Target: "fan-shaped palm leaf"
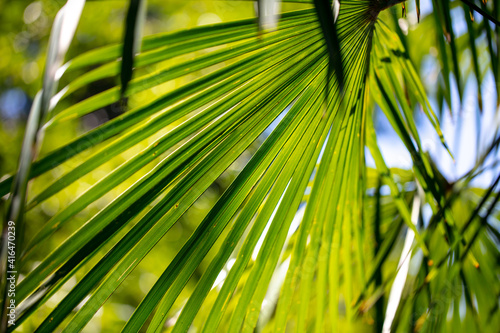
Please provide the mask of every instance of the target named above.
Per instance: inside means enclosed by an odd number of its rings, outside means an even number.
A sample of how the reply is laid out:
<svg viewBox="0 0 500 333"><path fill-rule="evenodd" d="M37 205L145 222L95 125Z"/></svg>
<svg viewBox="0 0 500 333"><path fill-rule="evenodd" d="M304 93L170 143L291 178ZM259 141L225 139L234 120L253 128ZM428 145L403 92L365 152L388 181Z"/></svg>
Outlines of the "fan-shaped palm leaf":
<svg viewBox="0 0 500 333"><path fill-rule="evenodd" d="M400 268L387 261L391 251L399 249L398 237L402 229L415 236L415 245L405 244L410 257L422 258L416 275L401 271L414 286L411 298L403 294L392 326L404 330L410 326L429 331L457 326L460 321L459 304L463 296L476 326L484 330L495 326L499 299L487 300L488 292L481 278L493 284L498 276L498 230L488 222L499 199L495 183L480 195L479 207L468 215L459 212L462 206L477 205L478 196L462 196L477 168L459 185L449 185L423 149L412 110L417 102L447 149L439 123L404 41L379 18L380 12L403 1L389 0L342 0L333 35L328 36L331 14L322 16L320 1L313 2L317 7L282 13L276 29L260 29L254 20L245 20L144 37L140 54L133 57L134 29L127 27L124 45L107 46L78 56L59 70L69 74L83 68L94 68L69 83L47 101L48 85L44 83L41 106L34 104L34 112L51 112L47 123L27 130L27 138L41 131L49 131L115 102L124 113L30 163L30 158L23 158L18 174L0 182L0 195L6 195L14 183L12 208L17 200L24 202L26 183L85 153L83 161L27 200L26 211L34 208L133 147L143 149L119 165L54 215L22 249L20 263L36 257L45 240L67 227L79 213L134 175L140 178L66 238L18 283L18 326L46 306L72 276L79 276L79 281L38 325L37 332L49 332L63 326L65 332L81 331L101 307L183 215L252 144L259 147L170 262L160 263L163 272L123 327L124 332L162 331L168 319L173 332L186 332L192 325L203 331L246 331L261 330L332 331L356 326L355 317L377 311L377 328L381 328L381 297L391 288ZM460 95L463 91L459 60L460 44L453 32L449 1L433 2L438 32L445 95L450 96L449 74L453 72ZM410 153L414 172L388 169L378 148L372 118L373 102L379 106ZM57 106L74 92L101 79L120 75L122 83L65 108ZM120 100L140 96L164 83L184 77L181 86L133 104L129 111ZM475 75L481 77L474 40L475 26L467 20ZM207 264L195 287L185 298L179 297L202 262ZM452 288L452 296L443 301L454 316L433 312L445 288ZM425 228L417 217L425 202L434 216ZM365 146L369 148L377 169L365 171ZM469 263L486 268L483 274L463 268ZM129 7L129 23L135 26L134 6ZM493 34L493 29L486 23L478 33ZM489 44L493 70L497 50ZM225 277L221 287L213 287L222 271ZM206 74L190 81L185 75L201 72ZM156 64L160 69L150 74L143 69ZM451 50L451 65L446 54L447 42ZM423 188L423 195L417 194L415 183ZM391 194L381 195L386 184ZM392 268L389 273L383 271L383 264ZM375 251L368 243L377 240ZM477 314L490 312L488 319ZM191 59L186 56L202 52Z"/></svg>

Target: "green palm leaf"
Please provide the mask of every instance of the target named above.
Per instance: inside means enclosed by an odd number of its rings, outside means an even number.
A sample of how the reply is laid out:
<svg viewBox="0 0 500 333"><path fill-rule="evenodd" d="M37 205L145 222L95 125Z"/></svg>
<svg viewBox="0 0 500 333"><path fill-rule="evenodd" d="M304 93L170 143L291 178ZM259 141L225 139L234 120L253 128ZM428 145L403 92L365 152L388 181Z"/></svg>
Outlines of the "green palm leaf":
<svg viewBox="0 0 500 333"><path fill-rule="evenodd" d="M429 95L419 77L420 63L411 58L413 45L383 20L383 11L404 1L392 0L342 0L337 21L328 2L291 1L309 3L311 8L282 12L274 30L263 9L276 4L259 0L259 21L248 19L144 37L139 52L140 1L130 1L123 45L105 46L77 56L65 65L54 63L65 76L88 70L55 93L58 80L46 81L31 115L26 136L29 141L44 131L50 132L128 97L130 110L121 102L123 113L32 161L32 146L24 145L18 173L0 181L0 195L9 194L21 202L17 215L37 209L101 168L110 167L108 172L40 226L19 255L21 264L41 260L17 284L16 300L19 304L16 325L33 325L37 332L77 332L83 330L101 308L132 278L143 262L221 177L238 164L239 172L169 260L157 263L162 272L123 325L124 332L186 332L192 327L206 332L227 331L341 331L367 330L374 316L377 331L387 324L395 330L445 331L459 328L462 321L486 332L498 325L498 245L497 210L499 178L485 190L473 188L470 182L485 170L485 161L495 155L499 140L496 135L478 164L460 180L450 184L425 149L413 111L420 107L444 149L451 155ZM451 12L457 1L433 2L434 17L424 16L421 22L435 28L444 98L451 106L451 74L463 99L465 78L460 64L463 48L471 51L471 72L480 87L479 47L487 48L496 79L498 51L491 42L496 29L467 20L467 36L455 36ZM413 170L389 169L378 145L374 117L375 105L381 110L412 157ZM74 104L67 105L78 91L101 80L120 77L120 83ZM60 175L26 199L27 180L37 181L56 172ZM62 234L61 241L41 259L39 253L48 240ZM78 215L105 202L91 218L77 225ZM375 169L365 167L365 146L375 162ZM488 45L478 46L474 41L476 35L487 35ZM402 294L395 301L385 297L393 290ZM249 149L256 149L248 160L240 162ZM415 2L419 21L421 8L420 1ZM424 222L424 211L428 208L431 218ZM78 282L68 290L68 282L76 278ZM496 3L481 10L498 10ZM405 269L391 258L400 257ZM174 88L164 88L171 82L180 83ZM466 305L465 316L457 309ZM400 235L407 232L406 244ZM447 311L437 312L437 304ZM39 311L45 318L35 318Z"/></svg>

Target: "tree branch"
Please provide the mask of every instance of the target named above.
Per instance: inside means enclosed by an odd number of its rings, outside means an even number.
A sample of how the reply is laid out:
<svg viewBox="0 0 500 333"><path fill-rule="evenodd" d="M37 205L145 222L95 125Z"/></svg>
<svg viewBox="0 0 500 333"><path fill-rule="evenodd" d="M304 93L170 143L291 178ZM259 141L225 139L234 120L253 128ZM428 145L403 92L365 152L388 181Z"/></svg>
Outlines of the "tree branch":
<svg viewBox="0 0 500 333"><path fill-rule="evenodd" d="M468 0L460 0L467 5L473 10L477 12L483 16L485 18L486 18L495 24L495 25L500 26L500 22L491 15L485 11L483 10L472 2Z"/></svg>

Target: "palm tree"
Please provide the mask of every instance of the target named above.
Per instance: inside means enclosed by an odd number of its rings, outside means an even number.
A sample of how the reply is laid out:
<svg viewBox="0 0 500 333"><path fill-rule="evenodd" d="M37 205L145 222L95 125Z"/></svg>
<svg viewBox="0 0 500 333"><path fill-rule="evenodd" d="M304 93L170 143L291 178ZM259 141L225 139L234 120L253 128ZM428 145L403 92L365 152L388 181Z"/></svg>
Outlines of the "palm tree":
<svg viewBox="0 0 500 333"><path fill-rule="evenodd" d="M433 0L431 12L422 16L416 35L408 31L393 8L407 9L403 0L349 0L328 1L289 0L310 5L281 13L279 21L274 18L275 1L258 1L260 25L253 19L227 22L141 38L140 27L144 19L145 1L130 0L123 45L108 45L79 55L62 65L85 1L69 0L54 20L42 89L35 98L28 121L17 173L0 181L0 195L9 194L2 244L2 274L15 274L15 298L9 295L10 283L5 283L2 323L7 332L25 326L25 330L79 332L137 271L142 261L163 242L196 203L204 200L222 178L226 179L223 193L194 227L186 241L156 264L162 272L122 327L125 332L187 331L191 328L208 332L267 331L463 331L492 332L499 327L500 268L497 173L487 188L476 188L473 180L486 172L497 172L498 131L479 144L475 166L458 179L449 179L425 150L415 113L422 111L443 147L449 151L439 124L455 101L465 99L467 78L477 79L477 108L483 108L481 83L490 74L499 89L499 2L477 4L471 0ZM31 238L23 240L24 214L58 195L104 165L115 166L51 217ZM120 115L62 144L59 148L38 154L44 134L51 135L70 121L112 105L120 111ZM378 146L374 118L382 111L411 156L412 169L389 168ZM119 76L121 83L73 104L64 103L71 94L98 81ZM431 48L437 51L433 59L440 79L427 91L418 72ZM101 208L82 224L78 217L90 204ZM165 88L164 83L196 72L176 88ZM36 193L28 193L28 181L49 183ZM16 306L15 325L9 325L9 305L12 298ZM58 88L58 80L82 71L63 88ZM466 22L465 32L457 35L456 21ZM61 174L62 166L76 158L78 162ZM60 240L54 248L44 249L50 238ZM375 164L367 168L365 161L368 150ZM110 200L107 193L118 187L121 193ZM420 21L420 0L414 4ZM161 69L150 73L147 69L154 65ZM123 162L118 158L131 151Z"/></svg>

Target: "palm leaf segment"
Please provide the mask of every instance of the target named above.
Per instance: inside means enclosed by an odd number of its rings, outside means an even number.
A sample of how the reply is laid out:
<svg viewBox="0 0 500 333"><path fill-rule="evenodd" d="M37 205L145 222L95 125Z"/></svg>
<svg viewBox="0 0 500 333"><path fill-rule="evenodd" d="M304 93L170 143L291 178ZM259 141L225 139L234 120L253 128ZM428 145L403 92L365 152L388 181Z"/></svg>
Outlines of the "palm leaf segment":
<svg viewBox="0 0 500 333"><path fill-rule="evenodd" d="M38 332L51 331L60 325L82 301L87 300L65 326L67 332L81 330L108 298L187 210L236 159L269 128L273 130L174 258L127 322L123 330L134 332L146 326L149 332L161 331L167 318L180 309L173 331L185 331L195 322L203 331L214 331L222 327L230 331L247 330L267 325L281 331L291 322L300 332L312 325L318 330L338 325L340 317L350 320L374 274L366 271L370 257L364 251L363 192L365 188L364 147L368 143L374 156L380 157L372 134L367 105L372 94L393 123L413 156L419 181L437 210L444 202L442 189L433 176L433 169L421 151L418 135L408 114L400 114L396 101L403 102L397 76L403 75L439 133L439 126L411 64L403 57L397 37L376 21L379 11L395 1L352 1L344 0L336 23L345 80L342 93L337 78L328 78L329 56L314 9L283 13L277 30L265 34L260 39L253 19L144 38L141 54L134 59L137 69L181 55L220 45L226 46L190 61L132 79L123 95L132 96L162 83L217 64L226 63L215 71L135 108L89 132L35 162L29 177L37 177L88 149L94 154L32 198L26 206L31 209L114 157L152 136L158 136L155 142L111 172L51 219L27 246L22 259L30 259L42 243L78 213L154 160L155 167L77 230L23 279L18 288L17 300L22 301L18 323L22 322L43 305L77 272L88 271L82 279L39 326ZM112 46L89 52L70 61L67 72L95 64L100 66L75 80L52 98L54 104L78 89L97 80L119 74L120 47ZM120 87L115 87L55 113L45 125L46 129L118 101L121 97ZM189 279L212 248L218 249L185 305L179 303L179 297ZM415 231L407 204L387 171L386 175L402 221ZM261 311L269 286L277 282L281 287L273 318ZM228 273L221 288L212 288L222 270ZM0 183L0 193L7 193L12 179ZM418 245L427 253L426 242L417 234ZM339 313L339 302L345 305L345 313ZM389 71L387 61L395 64ZM257 246L258 256L251 258ZM384 160L377 158L381 168ZM226 266L231 257L234 264Z"/></svg>

